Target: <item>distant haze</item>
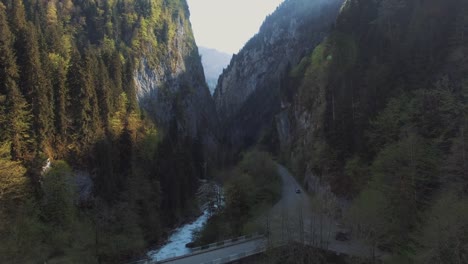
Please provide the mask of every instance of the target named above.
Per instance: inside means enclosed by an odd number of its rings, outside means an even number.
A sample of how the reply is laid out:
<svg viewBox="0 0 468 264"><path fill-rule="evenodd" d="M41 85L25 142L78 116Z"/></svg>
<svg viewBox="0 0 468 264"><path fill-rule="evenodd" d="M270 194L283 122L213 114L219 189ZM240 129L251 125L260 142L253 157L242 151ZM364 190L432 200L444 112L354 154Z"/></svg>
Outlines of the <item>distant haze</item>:
<svg viewBox="0 0 468 264"><path fill-rule="evenodd" d="M188 0L191 16L191 21L197 44L201 46L212 48L231 54L236 53L241 49L246 42L258 32L259 28L267 15L271 14L283 0Z"/></svg>
<svg viewBox="0 0 468 264"><path fill-rule="evenodd" d="M233 55L217 51L217 50L204 47L199 47L199 51L201 56L207 83L210 89L211 94L213 94L216 87L219 76L222 72L224 68L228 65Z"/></svg>

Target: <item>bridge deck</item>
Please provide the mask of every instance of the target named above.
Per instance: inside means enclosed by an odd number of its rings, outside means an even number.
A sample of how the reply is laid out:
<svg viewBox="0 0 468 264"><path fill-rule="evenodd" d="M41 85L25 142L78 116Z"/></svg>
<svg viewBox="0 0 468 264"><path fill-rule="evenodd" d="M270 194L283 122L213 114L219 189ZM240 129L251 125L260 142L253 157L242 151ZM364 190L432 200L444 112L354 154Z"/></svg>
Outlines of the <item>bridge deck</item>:
<svg viewBox="0 0 468 264"><path fill-rule="evenodd" d="M187 257L181 257L176 259L165 261L159 262L166 264L190 264L213 263L224 263L231 260L239 259L250 252L252 252L257 249L261 249L265 247L266 241L264 238L260 238L229 246L202 252L198 254L191 255Z"/></svg>

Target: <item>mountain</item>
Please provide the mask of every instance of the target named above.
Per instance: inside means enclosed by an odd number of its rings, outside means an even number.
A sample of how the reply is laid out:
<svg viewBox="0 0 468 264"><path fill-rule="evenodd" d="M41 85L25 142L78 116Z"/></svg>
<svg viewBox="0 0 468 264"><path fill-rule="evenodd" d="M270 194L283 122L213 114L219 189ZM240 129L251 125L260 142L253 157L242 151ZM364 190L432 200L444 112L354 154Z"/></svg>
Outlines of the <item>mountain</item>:
<svg viewBox="0 0 468 264"><path fill-rule="evenodd" d="M466 241L467 212L456 208L466 207L468 186L466 164L468 92L465 76L468 72L467 60L468 6L466 2L457 0L443 1L350 0L345 3L329 36L297 65L292 70L282 89L289 97L282 97L288 106L277 116L278 140L282 146L282 154L305 182L321 181L328 183L334 193L352 201L348 214L349 220L362 228L362 234L369 234L368 242L387 252L391 257L390 263L434 263L443 254L443 263L455 263L460 260L458 248L451 241ZM449 226L454 232L444 231ZM444 238L434 234L440 231ZM464 242L459 247L466 247L468 243Z"/></svg>
<svg viewBox="0 0 468 264"><path fill-rule="evenodd" d="M205 81L202 64L190 25L188 6L184 0L164 1L135 0L102 1L98 0L73 1L1 0L0 8L0 205L0 262L19 263L49 262L66 263L112 263L123 262L143 252L151 245L159 243L167 236L167 230L198 214L199 210L194 198L201 177L205 176L206 164L212 165L211 154L216 147L217 118L214 104Z"/></svg>
<svg viewBox="0 0 468 264"><path fill-rule="evenodd" d="M295 43L286 37L297 31L287 30L288 34L281 34L281 24L272 22L281 18L294 25L300 21L291 11L279 16L281 10L300 1L285 1L269 19L276 34L267 34L265 28L244 47L221 77L215 95L216 106L225 129L226 142L234 149L256 144L272 151L295 172L298 178L317 198L317 202L331 203L330 211L353 230L352 235L361 238L375 249L384 252L384 263L453 263L464 262L467 245L468 195L467 144L468 87L465 76L468 72L468 3L461 0L438 1L400 0L346 0L335 16L328 16L333 25L314 32L322 32L321 38L311 42L303 41L297 50L303 51L294 57L284 71L278 71L277 59L283 59L282 54L289 54L284 49L274 50L269 43ZM300 29L317 29L317 23L304 23Z"/></svg>
<svg viewBox="0 0 468 264"><path fill-rule="evenodd" d="M220 76L224 69L229 63L232 57L230 54L224 53L211 48L199 47L199 51L201 56L205 74L206 80L212 94L213 94L217 84L219 76Z"/></svg>
<svg viewBox="0 0 468 264"><path fill-rule="evenodd" d="M284 77L288 75L290 68L298 63L304 55L310 53L315 46L321 42L332 25L338 13L342 1L321 1L289 0L282 3L273 14L266 18L258 34L251 39L239 53L234 56L230 64L220 77L214 96L216 107L220 120L223 120L221 126L228 144L238 147L253 145L264 131L272 125L275 114L279 112L282 106L280 98L280 85Z"/></svg>

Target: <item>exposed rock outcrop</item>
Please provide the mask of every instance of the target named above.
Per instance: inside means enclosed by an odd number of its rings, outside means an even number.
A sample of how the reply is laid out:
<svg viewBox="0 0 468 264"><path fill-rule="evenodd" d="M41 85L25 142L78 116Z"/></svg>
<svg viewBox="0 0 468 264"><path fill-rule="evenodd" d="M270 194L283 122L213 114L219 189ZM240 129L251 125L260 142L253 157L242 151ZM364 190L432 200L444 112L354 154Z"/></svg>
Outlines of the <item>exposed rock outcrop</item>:
<svg viewBox="0 0 468 264"><path fill-rule="evenodd" d="M206 84L201 60L190 25L188 8L186 7L183 14L173 20L175 29L172 38L168 40L167 47L159 53L157 65L151 65L144 57L135 71L134 77L137 87L137 97L140 104L150 115L159 126L167 130L171 123L176 124L178 133L183 136L194 138L198 137L208 140L213 141L216 128L217 119L213 100Z"/></svg>
<svg viewBox="0 0 468 264"><path fill-rule="evenodd" d="M271 126L274 117L282 108L280 97L280 85L283 79L288 76L292 66L297 64L304 56L312 51L315 46L323 40L335 20L342 2L341 0L321 1L290 0L284 2L272 15L267 18L257 35L253 37L239 53L234 56L229 66L220 77L214 96L217 110L222 122L222 127L228 142L240 147L250 145L256 142L261 135L264 128Z"/></svg>

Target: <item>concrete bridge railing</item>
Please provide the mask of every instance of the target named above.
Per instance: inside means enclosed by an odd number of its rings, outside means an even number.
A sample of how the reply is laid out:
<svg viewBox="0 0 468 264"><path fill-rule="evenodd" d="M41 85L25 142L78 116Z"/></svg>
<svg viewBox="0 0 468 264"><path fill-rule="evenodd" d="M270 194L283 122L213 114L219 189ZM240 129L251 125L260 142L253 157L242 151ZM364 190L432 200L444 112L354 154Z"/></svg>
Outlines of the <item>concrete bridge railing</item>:
<svg viewBox="0 0 468 264"><path fill-rule="evenodd" d="M220 258L215 260L203 263L204 264L223 264L228 263L239 260L255 255L259 254L266 251L267 249L267 247L263 246L261 247L259 247L253 250L248 251L239 253L238 254L234 254L224 258Z"/></svg>
<svg viewBox="0 0 468 264"><path fill-rule="evenodd" d="M227 247L243 243L247 241L263 238L265 236L262 234L257 233L253 234L230 239L194 248L191 251L191 253L179 256L174 255L176 254L169 255L169 257L163 260L159 260L147 263L155 263L160 264L172 261L179 259L191 257L191 256Z"/></svg>
<svg viewBox="0 0 468 264"><path fill-rule="evenodd" d="M225 247L230 245L237 244L244 241L258 238L263 237L263 235L256 233L254 234L248 235L221 241L207 245L198 247L192 249L192 253L195 253L204 250L212 249L221 247Z"/></svg>
<svg viewBox="0 0 468 264"><path fill-rule="evenodd" d="M243 243L247 241L263 238L264 234L254 233L255 234L247 235L222 241L198 247L193 248L190 253L182 255L177 256L176 254L172 254L168 255L164 260L155 260L148 258L128 263L126 264L158 264L189 257L194 255L201 254L205 252L211 251L226 247ZM250 253L248 252L244 252L240 254ZM233 257L232 255L227 258ZM226 262L218 262L220 263L224 263Z"/></svg>

